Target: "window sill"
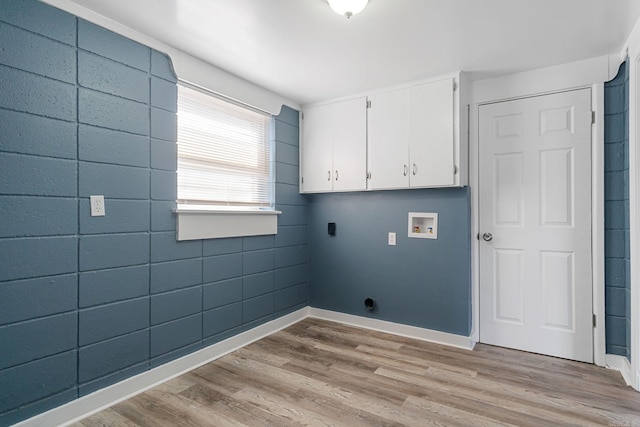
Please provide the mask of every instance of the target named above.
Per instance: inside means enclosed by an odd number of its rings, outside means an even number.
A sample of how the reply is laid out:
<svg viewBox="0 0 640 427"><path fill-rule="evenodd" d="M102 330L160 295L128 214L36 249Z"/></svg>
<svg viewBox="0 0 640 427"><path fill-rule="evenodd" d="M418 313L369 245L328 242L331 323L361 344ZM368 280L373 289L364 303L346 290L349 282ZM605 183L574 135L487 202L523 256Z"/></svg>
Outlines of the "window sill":
<svg viewBox="0 0 640 427"><path fill-rule="evenodd" d="M277 217L282 212L274 210L257 211L235 210L203 210L182 208L174 210L177 218L177 241L235 237L277 234Z"/></svg>

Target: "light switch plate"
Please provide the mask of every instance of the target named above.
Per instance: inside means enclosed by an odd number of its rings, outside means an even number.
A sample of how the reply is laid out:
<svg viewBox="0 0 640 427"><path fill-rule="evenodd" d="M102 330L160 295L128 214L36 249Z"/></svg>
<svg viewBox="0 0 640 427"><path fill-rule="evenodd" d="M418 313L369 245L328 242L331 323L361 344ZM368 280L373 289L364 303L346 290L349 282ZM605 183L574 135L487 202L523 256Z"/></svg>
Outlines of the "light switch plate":
<svg viewBox="0 0 640 427"><path fill-rule="evenodd" d="M397 245L396 244L396 233L394 232L389 232L388 235L388 245L393 246Z"/></svg>
<svg viewBox="0 0 640 427"><path fill-rule="evenodd" d="M105 212L104 195L91 195L90 198L91 212L91 216L105 216Z"/></svg>

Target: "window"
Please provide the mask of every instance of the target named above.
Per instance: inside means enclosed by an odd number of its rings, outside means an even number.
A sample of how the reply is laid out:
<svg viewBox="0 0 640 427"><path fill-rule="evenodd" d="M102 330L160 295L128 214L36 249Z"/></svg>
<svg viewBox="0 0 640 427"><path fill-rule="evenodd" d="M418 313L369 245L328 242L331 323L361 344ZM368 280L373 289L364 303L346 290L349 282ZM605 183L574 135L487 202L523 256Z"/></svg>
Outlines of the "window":
<svg viewBox="0 0 640 427"><path fill-rule="evenodd" d="M263 234L274 234L278 224L274 209L274 183L272 166L271 117L267 114L221 98L202 90L183 84L178 84L177 187L178 240ZM258 226L266 220L268 227ZM274 216L269 221L263 214ZM193 232L185 233L187 228L193 228Z"/></svg>
<svg viewBox="0 0 640 427"><path fill-rule="evenodd" d="M241 106L196 89L179 84L178 89L178 201L179 207L254 209L273 208L273 184L271 168L270 116L247 107Z"/></svg>

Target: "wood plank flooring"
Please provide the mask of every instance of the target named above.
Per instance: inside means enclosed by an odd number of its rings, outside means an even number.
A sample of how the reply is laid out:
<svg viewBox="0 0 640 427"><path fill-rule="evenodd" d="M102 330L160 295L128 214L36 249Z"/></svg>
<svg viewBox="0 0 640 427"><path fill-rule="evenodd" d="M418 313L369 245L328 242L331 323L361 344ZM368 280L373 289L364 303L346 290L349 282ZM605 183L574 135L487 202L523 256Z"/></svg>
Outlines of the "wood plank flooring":
<svg viewBox="0 0 640 427"><path fill-rule="evenodd" d="M640 394L625 385L619 373L592 365L479 344L471 351L453 348L315 319L308 319L74 424L75 427L113 426L450 426L640 426Z"/></svg>

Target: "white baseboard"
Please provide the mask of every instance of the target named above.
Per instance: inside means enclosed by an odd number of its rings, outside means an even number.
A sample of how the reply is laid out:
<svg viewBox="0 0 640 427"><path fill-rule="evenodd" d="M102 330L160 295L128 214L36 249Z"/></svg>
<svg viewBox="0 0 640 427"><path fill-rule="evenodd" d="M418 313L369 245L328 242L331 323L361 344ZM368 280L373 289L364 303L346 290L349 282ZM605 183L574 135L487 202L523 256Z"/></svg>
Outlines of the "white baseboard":
<svg viewBox="0 0 640 427"><path fill-rule="evenodd" d="M625 357L616 355L606 354L606 367L610 369L616 370L620 372L627 385L635 388L635 381L633 380L632 369L629 360Z"/></svg>
<svg viewBox="0 0 640 427"><path fill-rule="evenodd" d="M469 337L442 332L386 321L315 308L309 307L309 317L322 319L373 330L430 342L471 350L475 347L476 342Z"/></svg>
<svg viewBox="0 0 640 427"><path fill-rule="evenodd" d="M151 388L212 361L249 344L298 322L309 316L309 310L307 306L294 312L239 334L215 344L122 381L28 419L17 424L13 427L38 427L65 426L73 423Z"/></svg>

